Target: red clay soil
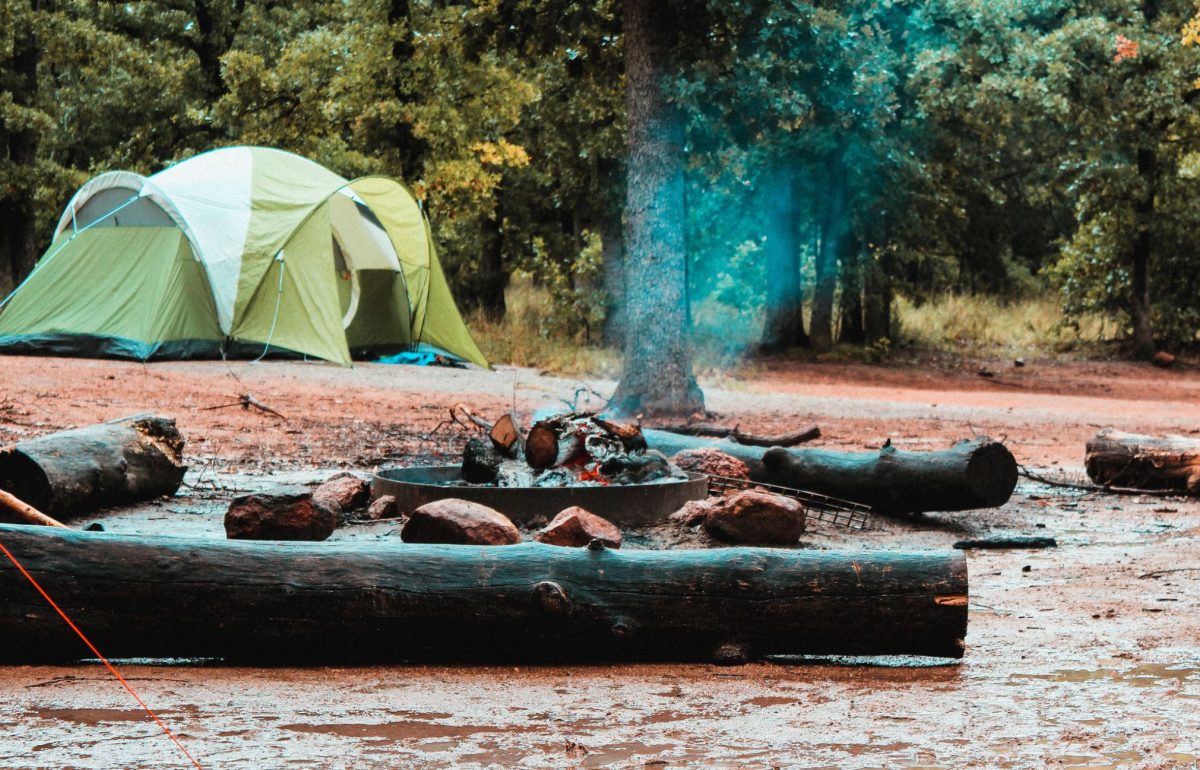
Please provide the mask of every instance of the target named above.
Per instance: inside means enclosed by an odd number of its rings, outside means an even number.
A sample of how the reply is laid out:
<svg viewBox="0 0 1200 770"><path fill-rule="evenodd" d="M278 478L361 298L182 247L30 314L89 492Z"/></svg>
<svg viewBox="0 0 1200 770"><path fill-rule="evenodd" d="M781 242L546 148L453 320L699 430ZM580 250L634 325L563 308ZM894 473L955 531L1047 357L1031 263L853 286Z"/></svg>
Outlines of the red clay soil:
<svg viewBox="0 0 1200 770"><path fill-rule="evenodd" d="M879 665L887 661L791 660L734 667L664 665L253 669L206 666L126 665L123 672L207 768L595 768L725 767L730 768L1197 768L1200 761L1200 505L1195 499L1085 495L1023 481L1012 501L1001 509L888 520L862 534L818 526L804 537L808 547L947 548L962 537L1001 533L1051 535L1060 547L1044 551L970 551L970 622L965 659L953 665ZM511 369L494 373L370 365L347 369L299 362L138 364L44 358L4 358L0 360L0 443L147 410L176 416L187 439L191 475L369 467L393 457L406 462L459 451L463 435L444 429L426 439L457 400L486 416L515 408L525 417L538 407L599 405L574 383ZM848 448L893 443L915 449L937 447L976 431L1005 439L1019 461L1052 472L1080 472L1084 440L1104 424L1139 432L1200 432L1200 374L1132 364L1031 364L1015 371L991 362L997 376L985 381L969 366L907 369L850 365L768 364L753 379L704 381L709 408L750 431L777 432L816 422L824 431L818 445ZM98 665L0 668L0 768L185 768L181 754ZM239 408L210 409L247 392L288 419ZM161 516L176 514L169 500Z"/></svg>

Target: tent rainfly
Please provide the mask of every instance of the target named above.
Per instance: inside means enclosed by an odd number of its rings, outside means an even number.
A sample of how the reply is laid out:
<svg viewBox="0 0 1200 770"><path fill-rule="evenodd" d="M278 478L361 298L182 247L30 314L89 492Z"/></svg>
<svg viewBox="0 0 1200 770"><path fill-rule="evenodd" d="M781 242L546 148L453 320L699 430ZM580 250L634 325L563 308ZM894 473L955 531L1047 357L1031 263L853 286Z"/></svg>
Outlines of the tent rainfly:
<svg viewBox="0 0 1200 770"><path fill-rule="evenodd" d="M104 173L87 182L73 197L58 223L51 246L0 312L0 352L106 356L143 360L259 354L265 351L289 351L348 365L353 358L398 352L424 343L484 367L488 365L462 321L434 249L426 219L411 192L391 178L367 177L350 181L301 156L270 148L230 147L198 155L148 177L122 171Z"/></svg>

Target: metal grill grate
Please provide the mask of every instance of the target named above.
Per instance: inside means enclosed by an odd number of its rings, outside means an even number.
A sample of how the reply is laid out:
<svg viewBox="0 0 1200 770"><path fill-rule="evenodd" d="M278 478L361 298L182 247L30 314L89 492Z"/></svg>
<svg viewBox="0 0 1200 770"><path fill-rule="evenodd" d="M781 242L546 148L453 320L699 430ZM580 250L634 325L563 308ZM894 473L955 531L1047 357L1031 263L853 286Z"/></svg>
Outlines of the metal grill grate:
<svg viewBox="0 0 1200 770"><path fill-rule="evenodd" d="M709 475L709 495L718 495L731 490L759 489L795 499L804 505L809 517L818 521L855 530L862 530L868 528L871 522L872 512L871 508L863 504L784 486L733 478Z"/></svg>

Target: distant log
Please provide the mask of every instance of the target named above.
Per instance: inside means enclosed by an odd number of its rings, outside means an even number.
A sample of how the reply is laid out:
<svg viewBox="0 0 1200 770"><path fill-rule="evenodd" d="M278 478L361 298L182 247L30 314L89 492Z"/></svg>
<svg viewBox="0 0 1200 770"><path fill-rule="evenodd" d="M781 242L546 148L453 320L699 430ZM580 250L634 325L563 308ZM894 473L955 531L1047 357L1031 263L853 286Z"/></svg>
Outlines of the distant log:
<svg viewBox="0 0 1200 770"><path fill-rule="evenodd" d="M1085 463L1088 476L1098 485L1151 490L1177 490L1193 495L1200 495L1200 441L1177 436L1154 437L1105 429L1086 443Z"/></svg>
<svg viewBox="0 0 1200 770"><path fill-rule="evenodd" d="M691 423L685 424L662 426L659 430L690 436L714 438L726 438L741 445L763 447L789 447L817 439L822 435L819 427L814 425L801 430L788 433L771 435L750 433L741 431L739 426L729 426L710 423Z"/></svg>
<svg viewBox="0 0 1200 770"><path fill-rule="evenodd" d="M82 515L102 508L131 503L176 493L187 467L182 462L183 439L171 418L141 416L99 425L56 433L17 443L0 451L0 487L48 515L60 518Z"/></svg>
<svg viewBox="0 0 1200 770"><path fill-rule="evenodd" d="M927 452L914 452L898 450L889 445L876 452L846 452L812 448L788 449L778 447L766 450L743 446L727 440L714 442L657 431L645 431L650 445L669 455L687 448L715 447L746 462L752 479L810 491L869 505L880 514L901 514L997 507L1008 501L1017 483L1017 466L1014 458L1004 445L986 437L963 440L949 449Z"/></svg>
<svg viewBox="0 0 1200 770"><path fill-rule="evenodd" d="M0 539L101 649L112 657L195 657L257 663L426 660L557 661L620 660L746 660L774 654L919 655L961 658L967 625L968 584L965 558L958 552L831 551L745 548L667 551L564 548L534 543L500 547L404 544L398 541L279 543L120 535L0 525ZM11 564L0 558L0 659L11 662L70 660L91 655Z"/></svg>

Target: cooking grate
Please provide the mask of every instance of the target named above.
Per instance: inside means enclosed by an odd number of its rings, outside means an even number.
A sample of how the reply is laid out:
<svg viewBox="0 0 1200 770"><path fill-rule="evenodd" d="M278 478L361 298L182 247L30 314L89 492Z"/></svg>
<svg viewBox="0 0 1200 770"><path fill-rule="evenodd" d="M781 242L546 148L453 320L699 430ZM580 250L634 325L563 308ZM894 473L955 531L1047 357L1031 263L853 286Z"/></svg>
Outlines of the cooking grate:
<svg viewBox="0 0 1200 770"><path fill-rule="evenodd" d="M795 499L804 505L809 517L822 522L855 530L862 530L869 527L872 515L871 507L859 503L793 488L748 480L710 475L708 484L710 496L734 490L759 489Z"/></svg>

